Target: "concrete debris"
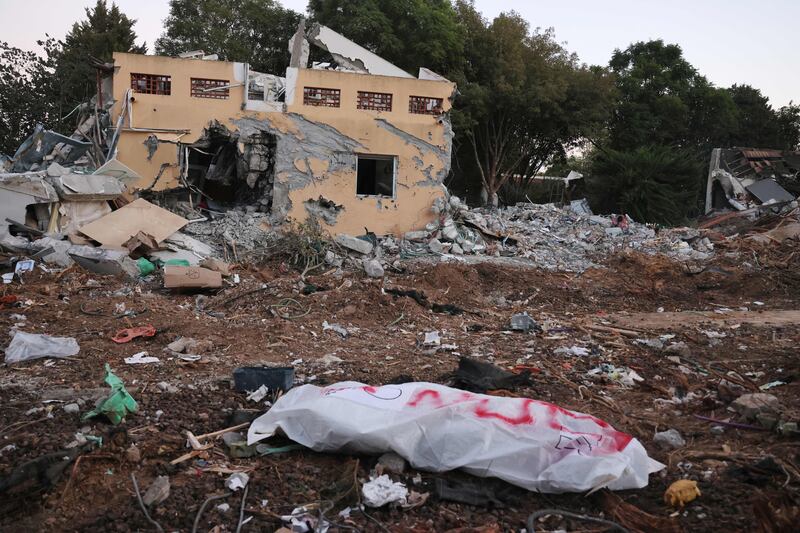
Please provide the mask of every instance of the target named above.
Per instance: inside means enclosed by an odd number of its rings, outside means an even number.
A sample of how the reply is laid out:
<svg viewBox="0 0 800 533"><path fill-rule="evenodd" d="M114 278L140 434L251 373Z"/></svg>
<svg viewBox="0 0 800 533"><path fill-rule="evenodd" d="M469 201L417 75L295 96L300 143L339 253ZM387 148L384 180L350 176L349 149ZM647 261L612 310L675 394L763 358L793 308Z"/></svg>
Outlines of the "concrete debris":
<svg viewBox="0 0 800 533"><path fill-rule="evenodd" d="M758 421L758 416L779 416L782 410L781 404L777 397L771 394L763 393L743 394L731 404L731 408L741 416L745 421L750 422Z"/></svg>
<svg viewBox="0 0 800 533"><path fill-rule="evenodd" d="M674 429L670 429L666 431L659 432L654 435L653 442L660 447L667 450L673 450L685 446L686 442L678 431Z"/></svg>
<svg viewBox="0 0 800 533"><path fill-rule="evenodd" d="M498 209L470 208L453 195L449 201L435 202L431 209L439 215L437 221L427 225L425 229L405 233L400 245L400 254L408 256L416 256L428 253L439 254L506 257L520 259L535 267L556 271L581 272L589 268L598 267L597 260L620 251L634 250L650 254L661 253L681 261L703 262L713 256L713 244L699 233L687 232L681 228L657 230L629 220L625 226L612 226L611 217L592 215L585 203L559 207L554 204L537 204L523 203ZM384 252L390 255L387 246L381 243Z"/></svg>
<svg viewBox="0 0 800 533"><path fill-rule="evenodd" d="M330 324L325 320L322 325L324 332L329 330L339 334L342 338L346 338L349 334L348 330L339 324Z"/></svg>
<svg viewBox="0 0 800 533"><path fill-rule="evenodd" d="M379 456L375 471L379 471L379 474L386 472L397 474L401 474L406 470L407 464L406 460L402 457L393 452L389 452Z"/></svg>
<svg viewBox="0 0 800 533"><path fill-rule="evenodd" d="M535 320L528 315L526 311L522 313L519 313L512 316L510 326L512 331L517 331L528 332L536 330L539 327Z"/></svg>
<svg viewBox="0 0 800 533"><path fill-rule="evenodd" d="M374 278L383 278L384 274L384 269L380 262L376 259L369 259L365 257L362 261L363 266L364 270L369 277Z"/></svg>
<svg viewBox="0 0 800 533"><path fill-rule="evenodd" d="M372 253L373 249L373 245L371 242L364 240L345 234L337 234L334 239L334 242L348 249L364 255L368 255Z"/></svg>

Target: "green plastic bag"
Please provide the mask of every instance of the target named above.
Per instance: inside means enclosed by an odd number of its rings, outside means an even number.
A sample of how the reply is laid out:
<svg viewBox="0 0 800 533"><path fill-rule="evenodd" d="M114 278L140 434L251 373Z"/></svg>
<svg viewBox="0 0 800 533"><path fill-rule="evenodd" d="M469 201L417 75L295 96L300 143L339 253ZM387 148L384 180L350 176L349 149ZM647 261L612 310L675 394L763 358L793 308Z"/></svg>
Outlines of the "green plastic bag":
<svg viewBox="0 0 800 533"><path fill-rule="evenodd" d="M155 265L150 261L146 258L142 257L137 260L137 265L139 269L140 275L142 278L154 272L155 270Z"/></svg>
<svg viewBox="0 0 800 533"><path fill-rule="evenodd" d="M191 266L188 260L184 259L170 259L165 262L165 265L172 266L182 266L189 267Z"/></svg>
<svg viewBox="0 0 800 533"><path fill-rule="evenodd" d="M106 362L105 367L106 374L104 379L105 383L111 387L111 392L109 396L95 407L95 409L85 414L82 418L84 420L98 416L105 415L115 426L123 420L127 413L133 413L137 411L138 407L136 402L127 391L122 380L112 372L110 365Z"/></svg>

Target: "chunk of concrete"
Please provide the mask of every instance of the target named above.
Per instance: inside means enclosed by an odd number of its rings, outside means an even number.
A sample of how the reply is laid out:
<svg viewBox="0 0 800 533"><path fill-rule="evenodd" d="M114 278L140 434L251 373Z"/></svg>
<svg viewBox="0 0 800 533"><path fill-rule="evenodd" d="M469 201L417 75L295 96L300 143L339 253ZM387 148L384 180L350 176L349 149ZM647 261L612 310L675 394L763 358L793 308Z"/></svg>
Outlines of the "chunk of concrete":
<svg viewBox="0 0 800 533"><path fill-rule="evenodd" d="M364 258L362 261L364 270L369 277L376 278L383 278L385 272L383 267L380 262L376 259L372 259Z"/></svg>
<svg viewBox="0 0 800 533"><path fill-rule="evenodd" d="M753 393L751 394L744 394L731 403L731 407L747 421L757 421L759 416L766 417L779 415L782 409L780 402L776 396L764 393Z"/></svg>
<svg viewBox="0 0 800 533"><path fill-rule="evenodd" d="M667 450L676 449L685 446L686 442L678 431L674 429L670 429L666 431L659 432L654 435L653 442L661 448Z"/></svg>
<svg viewBox="0 0 800 533"><path fill-rule="evenodd" d="M373 246L370 242L345 234L337 234L334 240L336 243L346 248L368 256L373 250Z"/></svg>
<svg viewBox="0 0 800 533"><path fill-rule="evenodd" d="M382 474L386 472L398 474L402 474L405 470L407 464L404 458L393 452L389 452L380 456L377 463L376 468L383 470L379 473Z"/></svg>

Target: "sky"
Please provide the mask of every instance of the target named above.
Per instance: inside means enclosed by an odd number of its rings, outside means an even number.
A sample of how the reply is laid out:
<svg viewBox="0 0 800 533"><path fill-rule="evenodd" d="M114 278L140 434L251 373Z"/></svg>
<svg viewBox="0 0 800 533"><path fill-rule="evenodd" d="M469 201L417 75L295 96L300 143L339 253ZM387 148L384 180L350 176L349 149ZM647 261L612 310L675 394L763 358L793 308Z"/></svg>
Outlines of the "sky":
<svg viewBox="0 0 800 533"><path fill-rule="evenodd" d="M793 101L800 104L800 71L797 54L800 49L800 32L795 30L800 16L800 0L609 0L475 0L477 9L490 19L501 12L515 10L530 22L532 28L554 28L557 40L561 41L585 63L607 65L614 49L627 47L632 42L659 38L682 47L685 58L718 87L727 87L735 83L751 85L760 89L776 108ZM36 41L46 33L61 39L76 20L83 18L85 7L94 5L95 0L0 0L0 20L4 21L0 39L20 48L36 50ZM162 33L162 23L168 13L168 0L115 0L124 12L138 21L134 29L152 53L154 40ZM308 0L282 0L282 5L304 13Z"/></svg>

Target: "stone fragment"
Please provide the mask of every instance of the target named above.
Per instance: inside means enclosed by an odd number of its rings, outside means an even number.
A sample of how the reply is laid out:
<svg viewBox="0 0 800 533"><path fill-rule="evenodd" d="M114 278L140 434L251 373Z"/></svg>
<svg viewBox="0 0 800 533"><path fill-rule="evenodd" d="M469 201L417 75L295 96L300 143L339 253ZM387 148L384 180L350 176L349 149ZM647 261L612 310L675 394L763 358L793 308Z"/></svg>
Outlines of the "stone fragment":
<svg viewBox="0 0 800 533"><path fill-rule="evenodd" d="M376 278L383 278L385 272L383 267L380 262L376 259L372 259L364 258L362 262L364 270L369 277Z"/></svg>
<svg viewBox="0 0 800 533"><path fill-rule="evenodd" d="M401 474L405 471L407 464L404 458L393 452L389 452L380 456L377 463L376 468L382 469L381 470L380 474L388 472L390 473Z"/></svg>
<svg viewBox="0 0 800 533"><path fill-rule="evenodd" d="M745 420L749 422L757 421L758 415L773 415L778 416L781 411L781 406L777 397L773 395L764 393L754 393L750 394L744 394L731 403L731 407L735 411Z"/></svg>
<svg viewBox="0 0 800 533"><path fill-rule="evenodd" d="M661 448L667 450L673 450L685 446L686 442L678 431L674 429L670 429L666 431L659 432L654 435L653 442Z"/></svg>
<svg viewBox="0 0 800 533"><path fill-rule="evenodd" d="M370 242L345 234L337 234L334 240L338 244L346 248L365 255L371 254L373 250L373 246Z"/></svg>

